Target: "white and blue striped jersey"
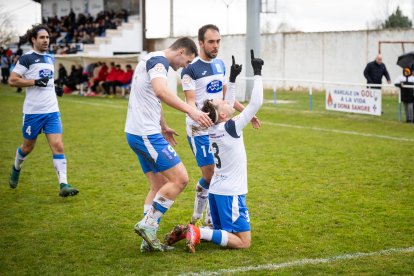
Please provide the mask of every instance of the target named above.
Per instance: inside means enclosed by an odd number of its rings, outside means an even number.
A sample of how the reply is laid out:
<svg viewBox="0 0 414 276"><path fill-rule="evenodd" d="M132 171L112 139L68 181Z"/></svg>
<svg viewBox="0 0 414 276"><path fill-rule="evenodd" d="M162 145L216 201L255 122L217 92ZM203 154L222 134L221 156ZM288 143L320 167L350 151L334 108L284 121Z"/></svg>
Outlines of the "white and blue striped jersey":
<svg viewBox="0 0 414 276"><path fill-rule="evenodd" d="M161 133L161 128L160 123L162 106L160 100L156 95L151 83L152 80L156 78L164 78L167 82L167 75L169 67L169 63L163 51L159 51L150 53L141 59L136 68L133 76L130 95L129 99L127 116L125 128L125 132L132 134L141 136Z"/></svg>
<svg viewBox="0 0 414 276"><path fill-rule="evenodd" d="M205 61L198 57L187 67L183 69L181 75L182 86L184 91L189 90L195 91L195 103L197 108L201 110L203 103L206 99L214 99L218 98L223 99L223 87L227 85L225 77L226 72L224 62L220 59L217 58L210 61ZM195 122L187 115L186 117L187 133L188 136L193 136L208 135L207 129L202 129L199 124Z"/></svg>
<svg viewBox="0 0 414 276"><path fill-rule="evenodd" d="M23 107L23 114L45 114L59 111L57 99L55 92L54 79L54 56L49 54L41 54L32 50L22 55L19 59L13 70L13 72L21 76L25 79L38 79L48 77L49 81L46 87L31 86L26 88L26 95Z"/></svg>

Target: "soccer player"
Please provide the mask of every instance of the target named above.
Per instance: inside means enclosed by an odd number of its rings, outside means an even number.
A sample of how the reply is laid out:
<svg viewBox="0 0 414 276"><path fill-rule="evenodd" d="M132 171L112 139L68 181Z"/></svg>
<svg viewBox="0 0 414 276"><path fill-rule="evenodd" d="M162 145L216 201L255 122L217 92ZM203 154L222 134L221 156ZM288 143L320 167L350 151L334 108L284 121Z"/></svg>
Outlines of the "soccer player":
<svg viewBox="0 0 414 276"><path fill-rule="evenodd" d="M235 99L235 93L227 93L225 100L220 99L206 100L201 111L208 112L210 117L214 124L209 130L209 138L215 161L214 175L211 182L209 192L209 200L212 219L214 230L207 227L200 227L190 224L186 226L176 226L166 239L166 244L171 244L185 237L188 251L194 253L196 245L200 243L200 239L210 241L221 246L240 249L250 247L251 242L250 221L246 200L246 195L248 191L247 182L247 163L242 131L260 108L263 102L263 87L261 73L264 60L254 57L253 49L251 52L251 62L254 72L254 85L250 102L247 106L239 115L232 118L234 112L233 103ZM233 57L232 71L237 66Z"/></svg>
<svg viewBox="0 0 414 276"><path fill-rule="evenodd" d="M46 25L38 24L27 31L26 37L34 49L26 53L21 56L13 70L9 79L9 84L14 87L26 87L26 96L23 107L23 126L22 128L23 140L22 144L17 148L15 161L10 174L9 183L10 187L15 189L18 185L22 164L28 155L34 148L38 135L43 131L45 134L53 154L53 163L57 174L60 187L59 195L63 197L78 195L78 190L67 183L67 166L62 139L62 126L58 104L56 95L62 96L63 90L59 87L55 87L54 82L54 57L48 54L50 31Z"/></svg>
<svg viewBox="0 0 414 276"><path fill-rule="evenodd" d="M177 40L168 48L162 51L150 53L143 58L136 67L131 87L125 130L127 140L131 148L137 155L143 171L150 185L150 191L146 199L144 207L145 217L135 225L135 231L146 241L141 244L141 251L147 251L151 250L164 251L172 249L161 244L156 235L160 218L172 205L175 199L186 186L188 179L187 171L171 144L175 145L174 130L168 128L163 116L161 101L170 106L185 113L195 121L204 127L212 126L212 122L207 114L187 104L167 88L167 73L170 65L174 70L188 66L197 54L197 48L193 40L186 36Z"/></svg>
<svg viewBox="0 0 414 276"><path fill-rule="evenodd" d="M199 55L187 68L182 70L182 84L185 95L186 101L190 105L199 109L203 106L203 102L207 99L223 99L228 87L235 90L234 80L230 79L230 83L228 86L225 77L226 69L223 61L217 57L220 46L221 38L219 28L211 24L202 26L198 31ZM186 126L187 138L192 151L196 159L197 165L200 167L202 176L196 185L196 192L193 213L191 223L197 225L201 225L201 219L204 211L206 208L206 214L204 222L205 225L211 225L211 218L207 207L208 199L208 191L214 168L214 159L209 146L208 129L202 128L187 115L186 122ZM254 128L260 128L260 122L256 117L252 117L252 123ZM235 100L235 108L239 111L243 110L244 106Z"/></svg>

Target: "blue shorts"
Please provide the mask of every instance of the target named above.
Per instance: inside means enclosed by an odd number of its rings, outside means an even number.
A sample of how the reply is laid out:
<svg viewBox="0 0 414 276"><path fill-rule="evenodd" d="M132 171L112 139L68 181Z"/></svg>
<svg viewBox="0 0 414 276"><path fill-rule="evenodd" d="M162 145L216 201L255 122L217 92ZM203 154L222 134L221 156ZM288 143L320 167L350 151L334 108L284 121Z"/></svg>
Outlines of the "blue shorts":
<svg viewBox="0 0 414 276"><path fill-rule="evenodd" d="M171 145L169 144L161 134L156 134L145 136L140 136L126 133L126 137L129 145L138 157L140 163L144 174L151 171L155 173L164 171L173 167L181 162L181 161L178 155Z"/></svg>
<svg viewBox="0 0 414 276"><path fill-rule="evenodd" d="M215 163L213 155L210 150L209 137L208 135L204 135L202 136L192 136L194 137L187 136L187 139L193 153L196 158L197 164L200 167L211 165Z"/></svg>
<svg viewBox="0 0 414 276"><path fill-rule="evenodd" d="M23 114L23 122L22 133L24 138L28 140L35 140L42 131L46 134L62 134L62 125L61 121L60 112L52 112L54 113L38 114Z"/></svg>
<svg viewBox="0 0 414 276"><path fill-rule="evenodd" d="M209 197L210 211L212 219L214 229L219 229L224 230L228 232L236 233L250 231L250 219L248 209L246 205L246 195L242 195L228 196L213 194L209 193Z"/></svg>

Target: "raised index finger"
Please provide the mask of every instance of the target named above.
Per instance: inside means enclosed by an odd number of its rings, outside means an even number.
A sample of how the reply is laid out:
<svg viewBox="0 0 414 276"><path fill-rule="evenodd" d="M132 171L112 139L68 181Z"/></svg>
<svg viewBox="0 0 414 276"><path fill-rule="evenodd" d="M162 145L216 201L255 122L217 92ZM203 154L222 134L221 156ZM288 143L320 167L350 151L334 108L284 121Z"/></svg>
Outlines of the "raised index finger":
<svg viewBox="0 0 414 276"><path fill-rule="evenodd" d="M236 65L235 64L235 59L233 54L232 56L232 66Z"/></svg>
<svg viewBox="0 0 414 276"><path fill-rule="evenodd" d="M251 52L251 58L253 61L254 57L254 51L252 48L250 52Z"/></svg>

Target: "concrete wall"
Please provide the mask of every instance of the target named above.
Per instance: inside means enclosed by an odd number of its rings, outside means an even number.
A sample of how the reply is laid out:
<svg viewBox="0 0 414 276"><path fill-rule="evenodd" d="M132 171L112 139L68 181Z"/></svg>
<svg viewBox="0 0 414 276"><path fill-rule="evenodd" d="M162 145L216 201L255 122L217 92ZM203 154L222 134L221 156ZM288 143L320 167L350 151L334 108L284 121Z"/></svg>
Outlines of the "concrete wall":
<svg viewBox="0 0 414 276"><path fill-rule="evenodd" d="M264 78L295 79L334 82L365 83L366 81L363 75L363 71L367 63L374 60L379 48L379 41L413 41L404 45L405 52L414 51L414 29L396 30L356 31L338 32L266 34L261 34L261 54L257 53L256 56L261 56L265 62L262 74ZM231 55L235 56L237 62L250 66L250 60L245 61L245 35L223 35L220 53L219 57L223 59L228 68L231 62ZM391 76L392 82L403 71L396 65L397 57L403 53L402 44L382 44L381 49L383 60ZM164 49L175 40L170 38L157 40L154 45L156 50ZM277 85L287 88L292 87L307 86L307 84L297 82L279 81ZM265 86L271 89L273 82L265 81ZM313 84L314 88L323 88L322 84ZM242 90L244 84L239 84ZM383 83L386 83L384 78Z"/></svg>

